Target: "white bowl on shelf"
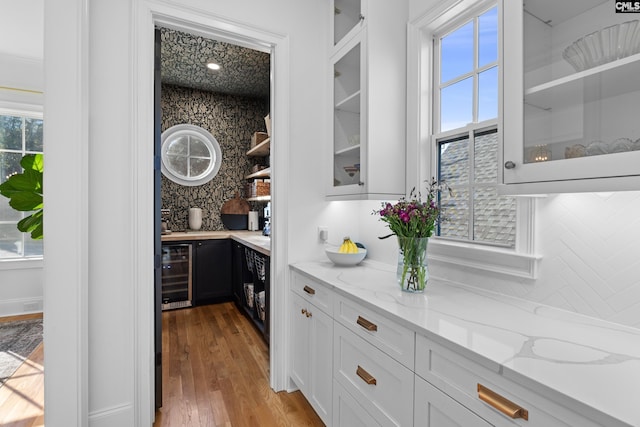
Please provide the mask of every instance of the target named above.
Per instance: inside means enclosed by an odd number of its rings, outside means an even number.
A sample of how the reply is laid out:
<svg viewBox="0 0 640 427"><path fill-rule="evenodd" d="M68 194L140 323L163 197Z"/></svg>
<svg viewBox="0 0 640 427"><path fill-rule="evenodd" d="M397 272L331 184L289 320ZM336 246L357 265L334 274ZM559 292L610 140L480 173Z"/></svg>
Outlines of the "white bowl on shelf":
<svg viewBox="0 0 640 427"><path fill-rule="evenodd" d="M342 266L350 266L359 264L366 256L367 250L362 248L358 248L358 253L340 253L338 247L328 247L324 250L327 256L334 264Z"/></svg>
<svg viewBox="0 0 640 427"><path fill-rule="evenodd" d="M632 55L636 53L640 52L640 29L638 20L634 20L606 27L580 38L566 48L563 52L562 56L578 72L622 58Z"/></svg>

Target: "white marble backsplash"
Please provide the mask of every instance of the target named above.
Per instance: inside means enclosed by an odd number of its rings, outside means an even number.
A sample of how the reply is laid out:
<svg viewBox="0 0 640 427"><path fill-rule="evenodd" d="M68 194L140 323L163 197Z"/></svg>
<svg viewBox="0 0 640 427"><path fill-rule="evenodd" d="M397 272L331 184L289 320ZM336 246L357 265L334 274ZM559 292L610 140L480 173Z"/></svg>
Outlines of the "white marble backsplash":
<svg viewBox="0 0 640 427"><path fill-rule="evenodd" d="M430 271L433 276L505 294L630 326L640 327L640 192L614 192L610 193L586 193L553 195L537 200L536 219L536 253L543 255L538 280L527 280L461 267L431 263ZM371 210L379 207L379 202L363 202L360 208L360 233L358 239L371 245L373 258L379 261L393 263L395 259L395 248L376 238L386 230L371 215Z"/></svg>

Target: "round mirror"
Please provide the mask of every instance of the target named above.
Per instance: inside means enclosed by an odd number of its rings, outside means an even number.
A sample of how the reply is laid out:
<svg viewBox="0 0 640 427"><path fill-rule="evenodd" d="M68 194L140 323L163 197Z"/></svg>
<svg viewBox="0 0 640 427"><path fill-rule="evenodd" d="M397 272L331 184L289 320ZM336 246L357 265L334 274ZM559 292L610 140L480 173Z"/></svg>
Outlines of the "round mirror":
<svg viewBox="0 0 640 427"><path fill-rule="evenodd" d="M172 181L182 185L191 186L201 185L209 181L218 173L222 158L220 146L215 138L206 130L198 126L189 124L181 124L172 127L163 132L161 139L161 169L163 174Z"/></svg>

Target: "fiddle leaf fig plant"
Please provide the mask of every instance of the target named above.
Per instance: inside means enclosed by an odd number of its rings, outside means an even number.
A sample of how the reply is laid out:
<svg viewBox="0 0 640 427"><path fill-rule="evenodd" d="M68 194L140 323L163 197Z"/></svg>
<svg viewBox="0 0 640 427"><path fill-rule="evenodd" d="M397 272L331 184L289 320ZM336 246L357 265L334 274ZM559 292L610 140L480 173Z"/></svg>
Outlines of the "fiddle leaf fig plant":
<svg viewBox="0 0 640 427"><path fill-rule="evenodd" d="M12 208L18 211L29 212L35 212L19 221L17 225L18 230L22 232L30 232L32 239L43 239L43 154L27 154L22 157L20 164L25 171L10 176L4 183L0 184L0 194L10 199L9 204Z"/></svg>

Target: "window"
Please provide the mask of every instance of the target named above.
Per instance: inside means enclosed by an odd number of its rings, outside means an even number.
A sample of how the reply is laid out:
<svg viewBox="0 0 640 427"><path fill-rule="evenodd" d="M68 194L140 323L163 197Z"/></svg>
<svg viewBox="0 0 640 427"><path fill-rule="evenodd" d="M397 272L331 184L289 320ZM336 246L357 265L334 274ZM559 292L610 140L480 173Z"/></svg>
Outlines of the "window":
<svg viewBox="0 0 640 427"><path fill-rule="evenodd" d="M501 196L497 193L498 171L498 12L495 6L447 28L434 36L435 92L433 113L435 132L432 139L436 153L436 169L438 180L446 182L453 189L453 195L443 193L440 200L443 216L448 220L440 224L436 234L443 238L481 243L510 248L515 248L516 232L516 202L513 197Z"/></svg>
<svg viewBox="0 0 640 427"><path fill-rule="evenodd" d="M24 154L33 153L43 153L43 122L41 114L26 113L2 110L0 114L0 184L13 174L21 172L20 160ZM16 211L9 206L9 199L0 195L0 260L39 257L43 256L43 240L32 240L29 234L18 231L17 224L21 219L30 214Z"/></svg>
<svg viewBox="0 0 640 427"><path fill-rule="evenodd" d="M501 197L498 192L499 167L502 127L499 98L501 85L499 24L501 12L495 0L478 0L474 3L445 0L437 2L418 19L409 23L409 60L408 138L416 144L408 144L408 158L417 160L408 163L407 180L418 185L434 177L448 182L454 190L454 197L442 193L440 203L450 220L442 223L429 245L429 260L435 264L452 267L439 270L444 277L463 282L478 271L487 271L494 275L531 279L537 278L541 257L535 254L534 226L535 222L535 197Z"/></svg>
<svg viewBox="0 0 640 427"><path fill-rule="evenodd" d="M163 132L161 154L162 163L161 168L163 174L172 181L182 185L191 186L202 185L214 178L218 172L221 165L222 157L220 146L215 138L206 130L198 126L189 124L180 124L172 127Z"/></svg>

